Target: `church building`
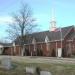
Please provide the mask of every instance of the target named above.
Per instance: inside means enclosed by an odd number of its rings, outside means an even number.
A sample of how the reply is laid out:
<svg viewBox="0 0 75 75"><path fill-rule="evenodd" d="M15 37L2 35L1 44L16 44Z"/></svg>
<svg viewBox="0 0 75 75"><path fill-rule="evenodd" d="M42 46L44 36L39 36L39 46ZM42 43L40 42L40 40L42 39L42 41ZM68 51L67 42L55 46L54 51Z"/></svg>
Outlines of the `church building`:
<svg viewBox="0 0 75 75"><path fill-rule="evenodd" d="M4 49L3 54L11 55L26 56L41 56L56 57L69 57L75 55L75 28L72 24L72 26L63 27L61 28L57 28L56 23L55 17L54 14L54 10L52 10L52 16L50 24L51 26L50 30L41 32L38 32L30 34L27 35L27 39L25 39L25 41L23 43L23 49L22 49L20 44L19 43L18 39L16 39L14 43L9 46L3 46Z"/></svg>
<svg viewBox="0 0 75 75"><path fill-rule="evenodd" d="M39 32L31 34L29 34L27 40L24 41L23 45L23 49L21 49L21 45L20 47L18 40L14 41L16 42L14 43L9 46L2 46L4 49L4 54L11 55L17 55L21 56L19 55L26 56L43 56L58 57L66 57L70 56L75 55L75 33L74 26L67 26L69 27L64 27L60 29L56 29L55 31L49 31Z"/></svg>
<svg viewBox="0 0 75 75"><path fill-rule="evenodd" d="M51 23L51 29L47 31L39 32L34 33L30 34L27 35L27 39L25 39L25 41L23 43L23 48L22 50L20 43L19 45L19 40L16 39L15 42L16 43L14 43L10 46L5 46L4 49L4 54L12 55L27 56L42 56L57 57L69 57L75 55L75 28L72 24L72 26L69 26L61 28L57 28L56 26L56 22L54 17L53 17L50 23Z"/></svg>

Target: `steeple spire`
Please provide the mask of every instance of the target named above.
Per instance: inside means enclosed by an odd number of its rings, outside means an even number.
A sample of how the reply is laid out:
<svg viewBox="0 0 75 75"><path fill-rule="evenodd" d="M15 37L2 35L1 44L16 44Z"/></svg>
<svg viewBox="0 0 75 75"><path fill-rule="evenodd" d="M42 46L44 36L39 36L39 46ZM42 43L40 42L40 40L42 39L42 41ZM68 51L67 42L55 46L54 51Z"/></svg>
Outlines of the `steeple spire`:
<svg viewBox="0 0 75 75"><path fill-rule="evenodd" d="M51 23L50 21L51 29L49 30L54 31L56 29L56 25L55 14L55 10L54 6L55 7L53 2L52 7L51 18Z"/></svg>

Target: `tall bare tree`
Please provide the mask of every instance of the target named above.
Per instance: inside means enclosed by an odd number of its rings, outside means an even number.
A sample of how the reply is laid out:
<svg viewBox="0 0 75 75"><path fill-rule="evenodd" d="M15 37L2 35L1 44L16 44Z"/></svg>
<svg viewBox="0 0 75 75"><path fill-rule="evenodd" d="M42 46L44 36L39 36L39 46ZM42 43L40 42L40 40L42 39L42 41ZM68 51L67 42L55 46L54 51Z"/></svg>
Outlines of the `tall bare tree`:
<svg viewBox="0 0 75 75"><path fill-rule="evenodd" d="M37 26L35 22L35 18L32 17L32 12L29 6L27 5L29 4L22 4L22 6L20 10L15 13L17 14L13 14L12 18L12 22L13 23L9 24L9 27L7 31L9 34L10 39L15 39L20 36L21 36L20 42L21 41L22 43L23 39L23 35L24 36L29 33L33 30L33 28Z"/></svg>
<svg viewBox="0 0 75 75"><path fill-rule="evenodd" d="M9 37L12 41L13 40L17 38L19 41L21 45L22 45L22 44L24 40L24 38L23 37L32 31L34 27L36 27L35 19L32 17L32 12L29 6L27 5L29 4L22 4L22 6L19 11L18 10L15 15L14 13L12 17L12 23L8 25L10 26L9 27L7 31L9 33Z"/></svg>

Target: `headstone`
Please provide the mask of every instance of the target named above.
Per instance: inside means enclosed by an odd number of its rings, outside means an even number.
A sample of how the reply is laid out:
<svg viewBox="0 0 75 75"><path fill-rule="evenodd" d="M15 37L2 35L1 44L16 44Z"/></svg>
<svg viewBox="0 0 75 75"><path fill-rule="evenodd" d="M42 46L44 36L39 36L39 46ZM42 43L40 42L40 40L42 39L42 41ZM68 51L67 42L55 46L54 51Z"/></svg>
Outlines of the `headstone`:
<svg viewBox="0 0 75 75"><path fill-rule="evenodd" d="M52 75L50 72L46 71L40 71L40 75Z"/></svg>
<svg viewBox="0 0 75 75"><path fill-rule="evenodd" d="M2 57L1 64L4 69L9 69L7 70L11 69L12 65L11 67L11 58L9 57L4 57L3 59Z"/></svg>
<svg viewBox="0 0 75 75"><path fill-rule="evenodd" d="M26 73L34 74L35 72L35 68L31 67L26 67Z"/></svg>

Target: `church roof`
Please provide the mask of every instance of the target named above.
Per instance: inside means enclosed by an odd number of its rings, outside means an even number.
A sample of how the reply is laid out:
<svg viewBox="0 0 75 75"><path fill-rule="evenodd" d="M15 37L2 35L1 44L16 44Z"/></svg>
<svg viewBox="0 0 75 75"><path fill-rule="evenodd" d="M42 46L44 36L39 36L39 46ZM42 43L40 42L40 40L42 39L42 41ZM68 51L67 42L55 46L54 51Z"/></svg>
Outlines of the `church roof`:
<svg viewBox="0 0 75 75"><path fill-rule="evenodd" d="M46 35L48 37L49 41L61 40L61 32L62 32L62 40L63 39L64 39L68 33L69 33L72 28L75 28L72 26L67 26L69 27L65 27L61 28L61 31L60 33L60 31L46 31L34 33L28 35L27 38L23 43L26 44L32 43L33 38L35 38L36 42L45 42ZM18 41L15 42L20 43Z"/></svg>
<svg viewBox="0 0 75 75"><path fill-rule="evenodd" d="M73 33L69 33L67 41L68 40L74 40L75 38L75 32L71 32Z"/></svg>

